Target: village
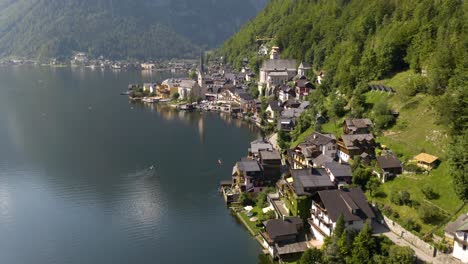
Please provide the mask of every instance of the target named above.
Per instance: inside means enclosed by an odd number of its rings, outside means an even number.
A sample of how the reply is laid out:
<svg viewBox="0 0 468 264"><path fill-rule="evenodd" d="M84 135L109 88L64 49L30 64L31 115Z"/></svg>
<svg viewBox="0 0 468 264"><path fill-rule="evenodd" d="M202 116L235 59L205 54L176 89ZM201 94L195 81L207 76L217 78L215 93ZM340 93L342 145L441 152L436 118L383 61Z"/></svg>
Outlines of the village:
<svg viewBox="0 0 468 264"><path fill-rule="evenodd" d="M220 189L227 205L272 258L282 261L297 260L303 252L312 247L320 248L326 239L331 236L338 221L344 220L346 227L358 231L367 223L371 225L375 234L383 234L395 243L410 246L420 261L442 263L466 262L468 258L466 253L468 230L468 216L463 214L455 221L448 224L445 230L445 238L452 247L443 252L422 240L385 215L385 206L368 201L369 194L378 186L408 172L405 167L427 173L441 163L438 157L422 152L405 164L386 146L377 142L373 132L374 124L370 118L349 118L338 124L341 128L340 136L315 131L285 149L280 142L280 135L292 133L301 115L312 105L308 99L327 76L324 72L311 72L312 66L289 59L281 59L279 47L272 47L268 53L269 58L262 63L258 77L250 67L248 59L243 59L241 72L237 72L229 65L225 65L221 59L214 59L206 66L202 55L196 71L192 71L189 78L172 78L158 84L129 85L129 98L149 103L166 102L181 110L217 111L229 113L234 117L254 123L264 131L262 138L252 142L246 153L233 167L230 179L221 182ZM368 90L383 93L396 93L392 87L370 84ZM370 177L360 182L354 176L358 170L367 170ZM324 116L316 115L315 124L322 124L328 121ZM391 110L395 119L399 112ZM312 80L306 76L316 76Z"/></svg>

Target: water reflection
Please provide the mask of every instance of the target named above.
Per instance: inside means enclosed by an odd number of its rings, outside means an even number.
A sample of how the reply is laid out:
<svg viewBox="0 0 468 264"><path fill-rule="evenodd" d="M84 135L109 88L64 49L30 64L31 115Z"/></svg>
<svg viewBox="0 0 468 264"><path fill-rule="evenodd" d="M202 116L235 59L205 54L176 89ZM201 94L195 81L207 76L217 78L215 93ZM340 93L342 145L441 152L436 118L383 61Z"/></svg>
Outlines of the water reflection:
<svg viewBox="0 0 468 264"><path fill-rule="evenodd" d="M227 113L211 112L202 112L196 111L192 112L188 111L182 111L178 110L171 106L166 104L150 104L139 102L129 101L130 106L136 108L141 108L151 112L155 112L158 116L167 121L181 121L187 124L198 128L198 131L200 139L203 142L205 132L204 116L209 115L218 115L222 121L223 120L225 124L239 128L247 128L250 132L255 133L259 133L258 127L253 123L246 121L242 119L236 118Z"/></svg>

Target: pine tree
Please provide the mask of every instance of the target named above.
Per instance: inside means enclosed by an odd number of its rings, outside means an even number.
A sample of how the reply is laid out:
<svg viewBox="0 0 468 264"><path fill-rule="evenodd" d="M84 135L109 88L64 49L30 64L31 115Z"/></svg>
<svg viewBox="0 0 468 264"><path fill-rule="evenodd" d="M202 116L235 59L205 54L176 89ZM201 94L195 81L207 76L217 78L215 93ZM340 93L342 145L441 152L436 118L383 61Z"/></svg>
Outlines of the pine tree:
<svg viewBox="0 0 468 264"><path fill-rule="evenodd" d="M372 257L375 252L376 245L374 237L372 235L372 228L369 222L366 222L364 226L355 239L353 245L351 261L349 262L358 264L365 263L372 263Z"/></svg>

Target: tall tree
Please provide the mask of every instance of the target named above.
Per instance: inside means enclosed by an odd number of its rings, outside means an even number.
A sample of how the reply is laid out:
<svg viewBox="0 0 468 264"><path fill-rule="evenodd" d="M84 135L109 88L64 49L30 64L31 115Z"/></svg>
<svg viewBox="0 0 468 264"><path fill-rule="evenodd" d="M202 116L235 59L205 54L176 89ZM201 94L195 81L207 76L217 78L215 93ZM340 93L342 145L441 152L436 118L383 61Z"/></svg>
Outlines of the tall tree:
<svg viewBox="0 0 468 264"><path fill-rule="evenodd" d="M372 263L372 257L375 252L376 245L374 237L372 235L372 228L368 220L364 226L354 240L352 252L351 263L359 264L362 263Z"/></svg>

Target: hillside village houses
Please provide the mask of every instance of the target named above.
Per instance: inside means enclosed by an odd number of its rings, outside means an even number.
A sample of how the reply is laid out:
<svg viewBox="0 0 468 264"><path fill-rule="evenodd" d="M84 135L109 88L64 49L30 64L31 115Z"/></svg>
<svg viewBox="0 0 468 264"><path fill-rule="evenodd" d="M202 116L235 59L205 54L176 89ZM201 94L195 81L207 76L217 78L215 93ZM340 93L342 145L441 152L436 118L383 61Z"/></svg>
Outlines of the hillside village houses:
<svg viewBox="0 0 468 264"><path fill-rule="evenodd" d="M463 263L468 263L468 214L462 214L453 222L448 223L445 229L445 237L450 240L453 244L453 250L452 255Z"/></svg>

